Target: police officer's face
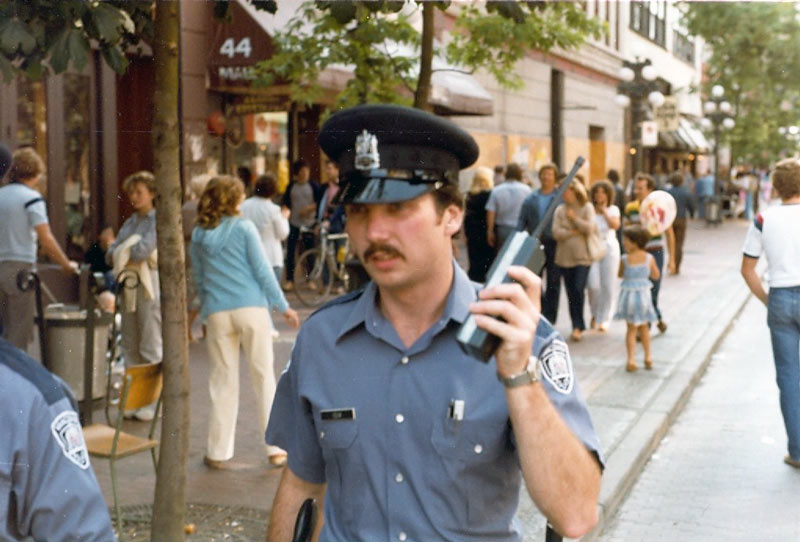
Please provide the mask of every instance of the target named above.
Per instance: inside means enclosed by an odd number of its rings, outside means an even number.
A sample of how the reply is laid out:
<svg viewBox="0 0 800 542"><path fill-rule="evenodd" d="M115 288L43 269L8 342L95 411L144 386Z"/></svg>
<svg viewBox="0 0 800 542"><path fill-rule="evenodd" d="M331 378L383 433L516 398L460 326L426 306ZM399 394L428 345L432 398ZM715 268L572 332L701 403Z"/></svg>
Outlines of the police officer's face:
<svg viewBox="0 0 800 542"><path fill-rule="evenodd" d="M431 194L426 194L414 199L398 203L360 204L350 204L346 205L347 219L347 230L353 248L369 274L379 287L395 289L412 287L422 281L427 281L432 274L440 273L451 264L452 251L451 238L461 226L462 212L455 206L449 206L440 213Z"/></svg>

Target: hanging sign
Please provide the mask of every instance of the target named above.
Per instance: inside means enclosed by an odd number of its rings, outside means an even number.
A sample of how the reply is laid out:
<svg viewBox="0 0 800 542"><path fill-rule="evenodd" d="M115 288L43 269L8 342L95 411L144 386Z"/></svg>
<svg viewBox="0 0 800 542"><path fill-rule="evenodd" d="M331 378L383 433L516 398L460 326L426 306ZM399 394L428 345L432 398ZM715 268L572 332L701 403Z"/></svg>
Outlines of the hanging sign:
<svg viewBox="0 0 800 542"><path fill-rule="evenodd" d="M658 127L656 121L644 121L641 125L641 138L643 147L655 147L658 143Z"/></svg>

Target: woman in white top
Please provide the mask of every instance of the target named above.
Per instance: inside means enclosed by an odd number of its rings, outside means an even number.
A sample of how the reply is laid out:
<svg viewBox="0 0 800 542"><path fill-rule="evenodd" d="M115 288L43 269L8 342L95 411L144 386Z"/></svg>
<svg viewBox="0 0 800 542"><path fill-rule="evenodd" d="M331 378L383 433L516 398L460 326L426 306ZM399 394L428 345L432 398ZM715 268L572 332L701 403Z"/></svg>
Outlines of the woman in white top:
<svg viewBox="0 0 800 542"><path fill-rule="evenodd" d="M590 190L590 195L595 211L595 220L600 237L606 241L606 252L604 258L593 263L590 269L587 285L591 317L590 328L605 332L611 317L613 300L617 297L615 293L620 257L620 249L616 234L616 230L620 227L620 209L613 204L614 198L614 188L608 181L600 181L593 184Z"/></svg>
<svg viewBox="0 0 800 542"><path fill-rule="evenodd" d="M783 459L788 465L800 469L800 234L800 163L795 157L778 162L772 176L773 186L781 200L781 205L771 206L757 216L751 225L744 244L741 272L749 288L755 296L767 306L767 321L770 331L781 409L788 438L788 455ZM762 254L766 255L768 271L769 293L765 291L756 268L757 262Z"/></svg>
<svg viewBox="0 0 800 542"><path fill-rule="evenodd" d="M277 182L274 176L270 174L265 174L258 178L254 187L253 196L243 202L240 209L242 217L251 221L255 224L260 235L266 258L272 268L279 283L283 273L283 263L284 259L281 242L287 238L289 231L289 225L288 221L289 209L279 207L270 199L277 193Z"/></svg>

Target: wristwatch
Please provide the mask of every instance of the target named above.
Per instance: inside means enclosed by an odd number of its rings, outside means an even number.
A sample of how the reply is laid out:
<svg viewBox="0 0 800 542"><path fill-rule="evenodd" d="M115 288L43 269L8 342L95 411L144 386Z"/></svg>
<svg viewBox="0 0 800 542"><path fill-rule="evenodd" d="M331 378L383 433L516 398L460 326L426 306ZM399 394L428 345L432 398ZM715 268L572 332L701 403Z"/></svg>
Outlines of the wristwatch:
<svg viewBox="0 0 800 542"><path fill-rule="evenodd" d="M534 383L540 379L541 373L541 369L538 358L534 355L530 355L526 369L522 372L508 377L503 377L498 372L497 376L498 380L507 388L513 388Z"/></svg>

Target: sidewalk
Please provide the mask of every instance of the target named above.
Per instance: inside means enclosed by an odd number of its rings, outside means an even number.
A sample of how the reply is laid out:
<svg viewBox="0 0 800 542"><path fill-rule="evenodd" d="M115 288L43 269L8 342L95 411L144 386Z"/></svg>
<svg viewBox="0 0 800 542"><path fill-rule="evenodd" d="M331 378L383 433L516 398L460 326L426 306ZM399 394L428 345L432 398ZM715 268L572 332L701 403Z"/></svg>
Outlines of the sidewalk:
<svg viewBox="0 0 800 542"><path fill-rule="evenodd" d="M655 367L653 371L625 372L624 322L613 322L607 333L587 332L581 343L570 343L573 362L599 435L606 466L601 494L601 523L596 532L600 532L606 520L612 516L649 456L684 403L706 366L712 351L747 298L747 289L738 272L741 259L741 246L747 226L745 221L728 222L711 229L699 221L689 225L681 276L666 276L661 289L660 305L669 328L666 334L654 333L652 344ZM263 436L257 428L254 397L244 365L242 369L240 412L236 438L236 461L252 464L253 470L238 472L210 471L202 463L205 446L208 406L208 359L203 341L190 345L191 381L191 429L186 502L217 505L217 512L228 515L232 523L240 512L257 532L252 538L243 537L241 520L230 526L231 540L263 540L268 513L282 471L268 466L262 444ZM143 454L118 462L121 503L125 506L152 503L155 478L149 456ZM523 489L519 512L529 541L544 541L544 521ZM295 334L280 319L275 323L282 334L275 344L276 374L280 373L288 359ZM93 465L108 503L112 502L108 462L94 459ZM571 332L565 298L563 299L556 328L566 336ZM198 522L198 531L187 540L222 540L201 528ZM143 433L146 424L130 422L127 429ZM288 294L291 305L301 307L293 295ZM300 317L306 317L311 311L303 309ZM263 527L258 528L259 518L263 518ZM583 540L595 540L590 534ZM460 260L467 258L463 249Z"/></svg>

